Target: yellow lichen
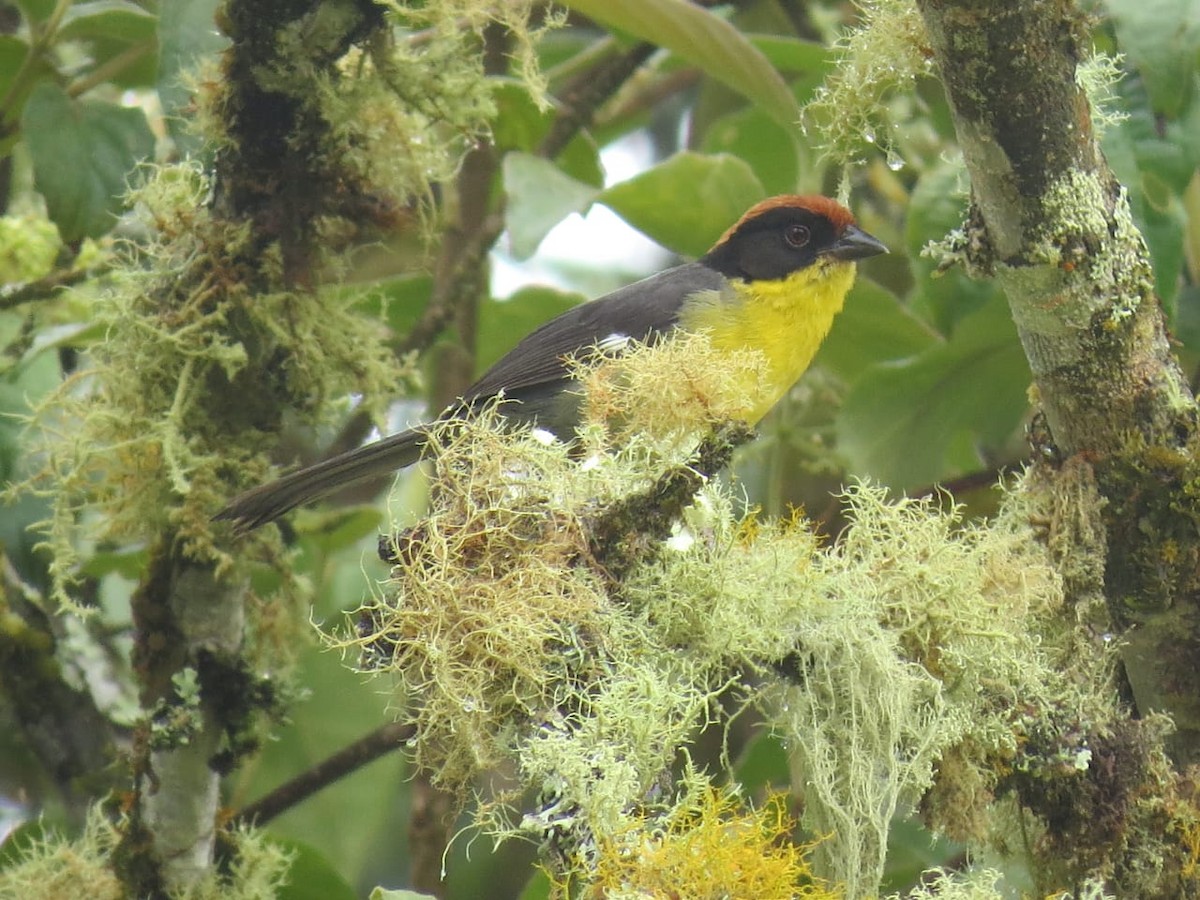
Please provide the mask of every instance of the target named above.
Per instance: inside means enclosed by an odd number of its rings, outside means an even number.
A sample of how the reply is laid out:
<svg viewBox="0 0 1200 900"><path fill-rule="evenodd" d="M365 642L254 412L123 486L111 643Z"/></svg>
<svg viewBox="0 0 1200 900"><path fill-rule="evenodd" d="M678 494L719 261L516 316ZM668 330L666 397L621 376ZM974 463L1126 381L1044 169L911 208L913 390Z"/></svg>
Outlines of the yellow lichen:
<svg viewBox="0 0 1200 900"><path fill-rule="evenodd" d="M786 797L774 796L758 809L749 809L735 796L708 786L661 820L630 817L623 825L600 839L588 890L582 896L598 898L657 898L686 897L692 900L837 900L843 893L812 875L806 857L810 848L793 843L794 822L786 811Z"/></svg>

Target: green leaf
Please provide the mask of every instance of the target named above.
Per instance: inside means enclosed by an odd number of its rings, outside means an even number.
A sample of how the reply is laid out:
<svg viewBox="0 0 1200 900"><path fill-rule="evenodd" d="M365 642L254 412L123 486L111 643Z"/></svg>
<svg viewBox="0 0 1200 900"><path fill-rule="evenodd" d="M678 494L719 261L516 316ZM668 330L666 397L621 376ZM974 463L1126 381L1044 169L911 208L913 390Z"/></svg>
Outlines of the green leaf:
<svg viewBox="0 0 1200 900"><path fill-rule="evenodd" d="M25 821L8 833L0 847L0 871L17 866L23 861L31 848L55 836L58 832L47 827L39 818Z"/></svg>
<svg viewBox="0 0 1200 900"><path fill-rule="evenodd" d="M1150 173L1176 193L1181 193L1187 186L1200 160L1200 96L1186 107L1182 117L1164 117L1154 109L1144 80L1132 76L1123 80L1117 88L1125 117L1103 133L1102 142L1106 149L1114 143L1126 142L1140 173ZM1140 177L1128 171L1118 171L1129 187L1136 186Z"/></svg>
<svg viewBox="0 0 1200 900"><path fill-rule="evenodd" d="M519 896L518 900L549 900L554 895L554 886L544 868L538 868L533 873Z"/></svg>
<svg viewBox="0 0 1200 900"><path fill-rule="evenodd" d="M17 74L25 64L30 50L29 45L19 37L11 35L0 35L0 96L8 96ZM21 110L30 91L34 86L43 80L52 77L54 72L43 55L39 55L24 75L16 93L11 96L9 108L14 111ZM9 129L8 133L0 139L0 157L8 156L19 137L19 132L15 129Z"/></svg>
<svg viewBox="0 0 1200 900"><path fill-rule="evenodd" d="M759 50L729 22L700 7L682 0L566 0L565 5L606 26L620 30L670 50L757 104L782 126L794 126L798 119L798 109L787 84Z"/></svg>
<svg viewBox="0 0 1200 900"><path fill-rule="evenodd" d="M756 107L750 107L719 117L706 128L701 149L708 154L728 153L748 163L768 194L793 192L799 180L799 153L795 129L785 128L777 124Z"/></svg>
<svg viewBox="0 0 1200 900"><path fill-rule="evenodd" d="M737 783L744 795L756 796L777 786L789 784L790 775L788 761L788 752L779 736L764 728L747 744L735 765L734 774Z"/></svg>
<svg viewBox="0 0 1200 900"><path fill-rule="evenodd" d="M349 884L378 873L370 860L404 855L407 851L404 827L407 820L407 772L402 753L397 751L354 771L270 823L271 838L301 842L317 847ZM297 652L296 664L304 672L303 682L312 694L289 711L290 723L279 728L278 739L266 743L253 765L238 770L231 778L233 805L242 807L376 728L383 722L385 699L380 696L381 682L365 683L362 677L343 665L337 655L308 644ZM364 583L363 554L352 553L321 559L321 592L313 609L314 617L329 617L328 629L347 627L345 613L335 607L349 595L357 596ZM296 572L314 572L312 568L297 567Z"/></svg>
<svg viewBox="0 0 1200 900"><path fill-rule="evenodd" d="M154 138L141 109L127 108L100 101L72 101L63 90L51 82L41 82L32 91L22 115L22 134L30 149L33 162L35 185L46 200L49 216L58 228L64 242L103 235L115 225L117 215L123 208L127 182L139 162L153 154Z"/></svg>
<svg viewBox="0 0 1200 900"><path fill-rule="evenodd" d="M191 102L191 93L186 84L186 74L195 70L203 57L216 55L228 45L228 39L217 31L213 18L221 0L171 0L162 4L158 25L159 61L157 87L169 134L183 153L197 154L203 150L203 142L188 128L186 110Z"/></svg>
<svg viewBox="0 0 1200 900"><path fill-rule="evenodd" d="M754 203L764 197L765 191L749 165L739 158L724 154L713 156L682 152L633 178L605 190L597 199L631 224L668 249L692 257L701 256Z"/></svg>
<svg viewBox="0 0 1200 900"><path fill-rule="evenodd" d="M120 39L128 43L136 43L154 36L156 17L144 8L126 0L90 0L73 4L64 16L57 36L68 39L85 40L103 37Z"/></svg>
<svg viewBox="0 0 1200 900"><path fill-rule="evenodd" d="M81 574L97 579L101 578L114 572L134 582L146 573L150 553L143 547L134 550L116 551L98 551L84 562L80 567Z"/></svg>
<svg viewBox="0 0 1200 900"><path fill-rule="evenodd" d="M781 72L794 72L824 74L833 70L836 60L836 56L832 49L824 44L793 37L768 34L746 35L751 43L760 51L771 65Z"/></svg>
<svg viewBox="0 0 1200 900"><path fill-rule="evenodd" d="M896 892L906 894L919 883L922 874L934 868L951 865L954 859L962 855L966 848L947 839L929 832L919 823L910 819L895 819L890 825L886 866L880 892Z"/></svg>
<svg viewBox="0 0 1200 900"><path fill-rule="evenodd" d="M552 162L529 154L513 152L505 155L503 162L503 175L507 201L505 217L512 254L520 260L530 257L551 229L571 213L585 211L600 192L595 188L568 176Z"/></svg>
<svg viewBox="0 0 1200 900"><path fill-rule="evenodd" d="M895 295L875 282L860 278L847 298L845 307L835 321L833 329L819 351L816 361L847 382L852 382L867 369L879 363L912 357L940 343L938 335L899 301Z"/></svg>
<svg viewBox="0 0 1200 900"><path fill-rule="evenodd" d="M354 284L331 288L331 290L344 292L347 299L352 299L356 307L366 315L384 318L393 332L398 335L407 335L423 316L428 306L432 294L433 280L429 274L419 272L414 274L406 274L380 281L367 288Z"/></svg>
<svg viewBox="0 0 1200 900"><path fill-rule="evenodd" d="M93 64L101 64L137 45L144 47L144 53L139 59L131 61L109 76L112 82L122 87L152 87L158 68L155 52L157 16L128 0L92 0L72 5L65 15L56 39L81 41L88 45Z"/></svg>
<svg viewBox="0 0 1200 900"><path fill-rule="evenodd" d="M481 374L510 350L526 335L545 322L585 301L582 295L544 286L529 286L519 290L503 301L489 300L481 306L478 325L477 374Z"/></svg>
<svg viewBox="0 0 1200 900"><path fill-rule="evenodd" d="M934 346L916 358L873 366L853 385L838 416L838 443L855 472L878 479L898 489L924 486L957 474L976 461L967 457L974 445L1002 443L1018 425L1027 406L1026 391L1031 377L1004 299L997 297L960 324L952 340ZM952 450L968 448L951 459Z"/></svg>
<svg viewBox="0 0 1200 900"><path fill-rule="evenodd" d="M355 900L357 895L353 888L337 871L324 853L305 842L271 838L271 842L287 850L292 855L292 863L288 870L287 883L275 894L276 900Z"/></svg>
<svg viewBox="0 0 1200 900"><path fill-rule="evenodd" d="M30 22L40 23L46 21L52 14L57 4L55 0L17 0L17 4Z"/></svg>
<svg viewBox="0 0 1200 900"><path fill-rule="evenodd" d="M1128 56L1144 79L1156 112L1172 117L1178 116L1196 92L1195 76L1200 45L1200 8L1194 0L1106 0L1121 49Z"/></svg>

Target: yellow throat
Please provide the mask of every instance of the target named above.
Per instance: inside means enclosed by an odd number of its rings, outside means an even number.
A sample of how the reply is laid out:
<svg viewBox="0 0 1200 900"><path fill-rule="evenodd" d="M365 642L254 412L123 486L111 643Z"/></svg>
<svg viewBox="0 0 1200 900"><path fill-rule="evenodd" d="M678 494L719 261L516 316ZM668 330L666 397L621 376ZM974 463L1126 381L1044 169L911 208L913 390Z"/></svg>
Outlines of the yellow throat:
<svg viewBox="0 0 1200 900"><path fill-rule="evenodd" d="M684 307L679 325L687 331L707 330L714 348L721 350L757 349L765 356L768 373L766 391L760 383L747 384L747 421L757 423L797 381L808 367L842 307L855 278L856 268L854 262L820 259L816 263L798 270L780 280L731 281L729 291L694 296Z"/></svg>

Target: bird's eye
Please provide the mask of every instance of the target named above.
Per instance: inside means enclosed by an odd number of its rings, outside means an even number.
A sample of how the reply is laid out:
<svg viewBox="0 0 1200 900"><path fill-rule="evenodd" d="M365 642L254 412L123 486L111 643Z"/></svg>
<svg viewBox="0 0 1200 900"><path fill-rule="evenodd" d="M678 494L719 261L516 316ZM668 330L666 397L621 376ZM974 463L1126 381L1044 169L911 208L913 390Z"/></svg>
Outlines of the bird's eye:
<svg viewBox="0 0 1200 900"><path fill-rule="evenodd" d="M790 246L798 249L807 245L811 237L811 233L809 228L803 225L797 224L791 224L786 227L784 234L785 239Z"/></svg>

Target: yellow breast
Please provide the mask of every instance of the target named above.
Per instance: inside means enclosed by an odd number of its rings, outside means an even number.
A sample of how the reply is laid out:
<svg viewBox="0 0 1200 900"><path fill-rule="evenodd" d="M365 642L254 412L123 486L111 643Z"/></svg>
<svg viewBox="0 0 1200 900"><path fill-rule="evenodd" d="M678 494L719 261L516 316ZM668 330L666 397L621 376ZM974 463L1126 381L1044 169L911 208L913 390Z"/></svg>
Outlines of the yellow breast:
<svg viewBox="0 0 1200 900"><path fill-rule="evenodd" d="M855 278L855 263L821 259L781 280L751 282L731 281L728 292L698 295L686 304L679 325L686 330L707 330L714 348L732 350L757 349L765 356L769 373L769 390L763 391L760 385L747 384L747 417L751 424L760 420L794 384L808 367L840 310Z"/></svg>

